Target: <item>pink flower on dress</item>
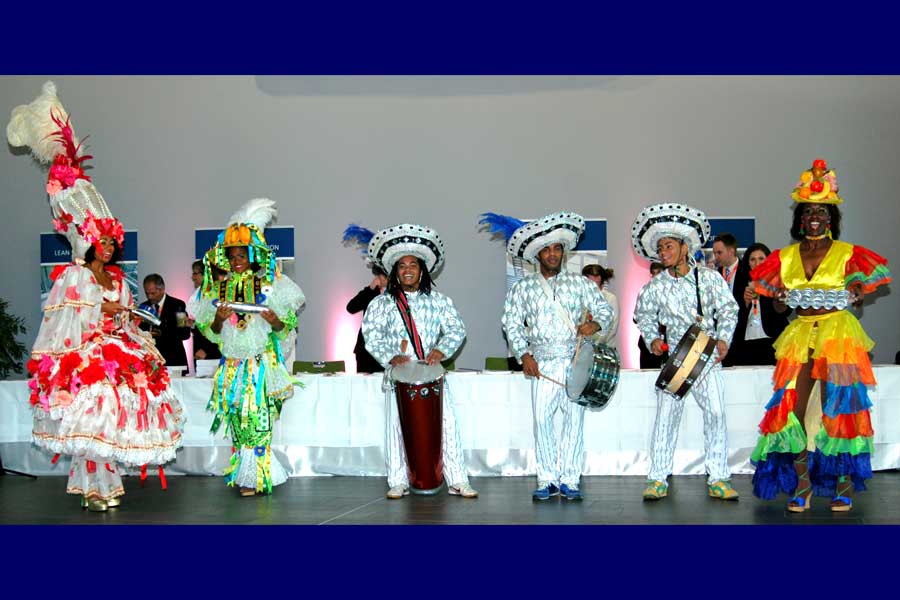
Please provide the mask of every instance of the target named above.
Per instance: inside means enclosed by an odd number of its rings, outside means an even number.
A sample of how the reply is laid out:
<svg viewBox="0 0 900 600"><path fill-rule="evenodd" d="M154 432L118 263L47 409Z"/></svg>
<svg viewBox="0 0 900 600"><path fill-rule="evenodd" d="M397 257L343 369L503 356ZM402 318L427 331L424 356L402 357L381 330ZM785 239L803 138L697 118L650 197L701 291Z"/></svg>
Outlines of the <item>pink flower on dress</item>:
<svg viewBox="0 0 900 600"><path fill-rule="evenodd" d="M77 286L72 285L67 288L65 294L65 298L71 300L76 301L80 300L80 295L76 287Z"/></svg>
<svg viewBox="0 0 900 600"><path fill-rule="evenodd" d="M54 367L54 362L52 358L48 355L44 355L40 362L39 369L40 371L49 373L49 371Z"/></svg>
<svg viewBox="0 0 900 600"><path fill-rule="evenodd" d="M135 373L133 378L135 386L138 389L147 387L147 379L146 374L142 372L137 372L139 373Z"/></svg>
<svg viewBox="0 0 900 600"><path fill-rule="evenodd" d="M62 390L58 390L54 395L55 403L61 406L66 407L70 406L74 400L73 396L69 392Z"/></svg>
<svg viewBox="0 0 900 600"><path fill-rule="evenodd" d="M118 364L114 361L109 361L103 360L103 366L105 371L109 379L114 382L117 381Z"/></svg>

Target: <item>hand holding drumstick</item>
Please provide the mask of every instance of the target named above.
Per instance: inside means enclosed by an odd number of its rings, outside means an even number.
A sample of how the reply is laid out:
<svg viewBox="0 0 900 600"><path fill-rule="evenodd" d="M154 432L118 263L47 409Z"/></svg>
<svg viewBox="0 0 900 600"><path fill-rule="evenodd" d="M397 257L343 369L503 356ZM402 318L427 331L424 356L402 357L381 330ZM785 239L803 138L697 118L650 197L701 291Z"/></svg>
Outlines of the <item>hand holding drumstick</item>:
<svg viewBox="0 0 900 600"><path fill-rule="evenodd" d="M573 359L573 363L577 363L578 356L580 351L582 338L586 335L590 336L599 331L600 327L598 324L592 321L592 317L586 308L583 311L581 322L576 331L578 332L578 336L576 344L576 351Z"/></svg>
<svg viewBox="0 0 900 600"><path fill-rule="evenodd" d="M528 377L543 378L565 388L565 384L540 373L539 368L536 361L530 353L526 353L522 357L523 374Z"/></svg>

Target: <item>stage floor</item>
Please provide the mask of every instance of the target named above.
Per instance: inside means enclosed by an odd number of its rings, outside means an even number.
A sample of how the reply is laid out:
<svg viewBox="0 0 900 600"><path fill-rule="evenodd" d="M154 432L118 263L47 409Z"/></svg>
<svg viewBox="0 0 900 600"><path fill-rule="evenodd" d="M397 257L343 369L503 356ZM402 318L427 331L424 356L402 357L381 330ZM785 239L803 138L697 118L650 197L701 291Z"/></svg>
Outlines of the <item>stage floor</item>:
<svg viewBox="0 0 900 600"><path fill-rule="evenodd" d="M643 502L640 496L645 479L639 476L585 476L582 487L587 497L580 503L556 499L534 504L530 495L535 483L534 477L472 477L471 484L482 493L478 499L468 500L443 493L436 496L408 496L401 500L387 500L384 477L297 477L276 488L273 496L243 498L223 484L221 477L169 476L167 490L162 490L156 477L149 478L143 488L136 476L124 478L126 491L122 506L104 513L90 513L79 508L79 498L65 494L66 477L46 476L33 480L13 475L0 476L0 524L277 524L286 525L397 524L492 524L530 525L681 524L900 524L900 472L894 470L875 473L867 491L856 496L853 510L848 513L831 513L827 498L814 498L812 509L799 515L786 512L784 498L767 503L752 497L750 475L737 475L733 481L742 498L737 502L722 502L707 497L704 476L677 476L670 480L670 497L658 502Z"/></svg>

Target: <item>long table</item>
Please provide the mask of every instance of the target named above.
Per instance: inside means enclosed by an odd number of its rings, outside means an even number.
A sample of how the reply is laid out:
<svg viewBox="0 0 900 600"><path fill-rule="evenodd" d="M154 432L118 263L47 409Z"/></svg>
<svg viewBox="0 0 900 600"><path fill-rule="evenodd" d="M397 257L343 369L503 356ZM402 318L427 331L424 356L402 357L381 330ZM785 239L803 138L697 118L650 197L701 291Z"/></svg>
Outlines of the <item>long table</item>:
<svg viewBox="0 0 900 600"><path fill-rule="evenodd" d="M273 436L273 448L291 476L328 475L384 476L385 398L380 375L301 375L293 398L287 401ZM521 373L493 372L451 372L446 376L453 393L470 476L511 476L535 474L535 466L530 383ZM656 402L653 386L658 371L623 370L613 399L603 411L588 410L585 420L586 475L645 475L648 470L648 449ZM772 368L734 368L724 370L729 441L729 463L734 473L753 473L749 458L757 437L757 427L771 394ZM179 474L221 474L231 452L229 439L208 433L212 415L204 410L211 391L211 379L177 378L173 380L174 391L184 402L187 417L183 447L165 472ZM26 381L0 381L0 456L5 467L35 474L66 474L66 461L52 465L48 454L31 445L31 412ZM873 469L900 469L900 366L875 366L878 387L872 391L874 439ZM691 398L687 398L674 461L674 474L703 474L702 414Z"/></svg>

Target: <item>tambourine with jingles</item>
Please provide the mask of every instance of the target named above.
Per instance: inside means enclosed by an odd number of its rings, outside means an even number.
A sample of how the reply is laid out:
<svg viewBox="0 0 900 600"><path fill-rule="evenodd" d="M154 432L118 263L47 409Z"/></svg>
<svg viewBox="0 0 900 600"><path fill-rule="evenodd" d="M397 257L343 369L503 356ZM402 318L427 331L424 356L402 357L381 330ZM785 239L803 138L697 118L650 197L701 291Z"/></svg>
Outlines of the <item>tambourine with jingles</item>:
<svg viewBox="0 0 900 600"><path fill-rule="evenodd" d="M675 350L670 352L669 358L664 365L656 382L656 387L669 392L682 399L690 390L693 384L701 378L708 363L711 359L716 347L716 340L712 338L695 323L688 329L679 342Z"/></svg>

